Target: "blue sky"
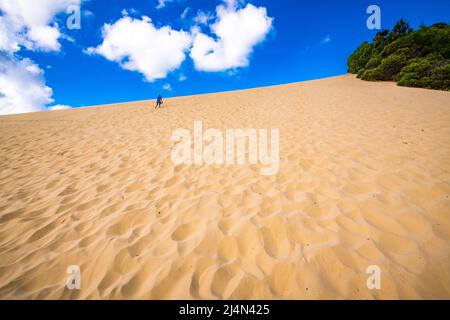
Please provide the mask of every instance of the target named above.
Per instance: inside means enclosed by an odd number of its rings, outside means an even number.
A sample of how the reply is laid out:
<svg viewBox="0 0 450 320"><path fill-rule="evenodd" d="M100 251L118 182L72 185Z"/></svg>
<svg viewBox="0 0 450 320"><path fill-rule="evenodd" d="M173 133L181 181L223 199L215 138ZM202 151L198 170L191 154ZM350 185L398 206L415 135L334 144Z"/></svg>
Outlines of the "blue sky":
<svg viewBox="0 0 450 320"><path fill-rule="evenodd" d="M58 24L60 48L41 50L19 43L20 49L1 54L11 56L15 62L28 59L41 69L40 79L53 91L46 105L58 104L75 107L147 99L153 99L159 91L164 97L179 96L265 86L327 77L346 73L346 59L363 40L371 41L377 31L366 28L367 7L374 3L381 8L382 28L391 28L398 19L405 18L415 29L421 23L430 24L450 21L450 0L395 0L304 1L294 0L252 0L236 3L234 8L227 8L228 12L236 13L250 4L256 9L265 9L265 11L253 11L255 15L262 14L269 25L261 25L261 34L249 35L249 40L242 40L247 46L244 63L237 58L227 63L219 61L220 67L212 67L204 58L211 49L196 61L190 57L191 43L185 45L184 59L178 66L176 62L162 79L151 79L154 70L144 64L146 56L141 54L135 62L147 70L144 74L137 66L134 71L127 70L118 62L105 57L107 50L99 49L104 40L102 29L105 24L113 25L126 16L133 22L142 21L142 16L148 16L151 20L145 20L156 29L170 26L173 31L187 33L186 37L196 38L194 29L197 24L201 33L215 41L219 38L210 28L220 18L216 8L222 4L223 0L166 0L165 7L157 8L158 0L92 0L81 2L81 30L70 30L64 25L68 15L64 9L53 13L48 25ZM198 15L199 10L211 18L203 24L195 19ZM233 47L234 35L226 46ZM124 31L131 40L134 34ZM158 40L153 40L149 46L156 45ZM216 52L219 60L222 56L222 52ZM234 34L239 40L241 31ZM137 36L146 37L141 31ZM203 63L204 67L198 67L197 63ZM0 25L0 48L2 30ZM122 62L130 58L125 56Z"/></svg>

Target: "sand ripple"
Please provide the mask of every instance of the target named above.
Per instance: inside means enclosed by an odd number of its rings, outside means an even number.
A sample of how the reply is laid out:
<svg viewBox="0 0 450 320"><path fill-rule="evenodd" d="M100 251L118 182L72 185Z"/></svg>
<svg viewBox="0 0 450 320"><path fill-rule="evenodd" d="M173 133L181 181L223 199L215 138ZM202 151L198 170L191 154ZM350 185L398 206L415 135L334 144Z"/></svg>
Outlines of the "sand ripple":
<svg viewBox="0 0 450 320"><path fill-rule="evenodd" d="M0 117L0 298L61 299L325 299L348 298L375 299L450 298L450 93L398 87L393 84L361 82L350 75L323 80L254 90L166 100L169 106L157 111L150 109L150 102L140 102L96 108ZM173 166L170 160L170 135L175 128L192 128L193 120L202 120L205 126L219 128L280 128L280 173L272 177L260 176L258 166ZM81 269L81 290L68 290L65 286L68 265L79 265ZM368 290L366 268L377 264L382 270L382 290Z"/></svg>

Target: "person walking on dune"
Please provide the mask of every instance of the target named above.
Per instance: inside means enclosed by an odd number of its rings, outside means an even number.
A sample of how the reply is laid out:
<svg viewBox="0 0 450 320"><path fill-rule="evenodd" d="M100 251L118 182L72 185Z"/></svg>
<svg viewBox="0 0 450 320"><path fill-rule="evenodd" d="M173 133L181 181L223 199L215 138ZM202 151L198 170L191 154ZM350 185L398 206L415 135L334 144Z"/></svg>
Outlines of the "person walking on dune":
<svg viewBox="0 0 450 320"><path fill-rule="evenodd" d="M163 103L163 102L162 98L160 94L159 93L156 100L156 104L155 108L160 108Z"/></svg>

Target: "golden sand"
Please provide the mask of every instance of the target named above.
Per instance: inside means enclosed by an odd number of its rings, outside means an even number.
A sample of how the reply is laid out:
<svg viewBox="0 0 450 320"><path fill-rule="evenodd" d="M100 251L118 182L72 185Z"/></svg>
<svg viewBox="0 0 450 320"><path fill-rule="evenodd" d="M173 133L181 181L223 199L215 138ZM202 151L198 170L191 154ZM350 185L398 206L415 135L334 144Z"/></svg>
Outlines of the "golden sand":
<svg viewBox="0 0 450 320"><path fill-rule="evenodd" d="M248 299L345 299L450 298L450 93L399 87L392 83L363 82L349 75L315 81L243 91L169 99L161 110L153 110L153 102L138 102L99 107L0 117L0 298L50 299ZM202 121L204 126L224 130L228 128L280 128L280 170L277 176L261 176L257 165L207 166L173 165L170 156L174 143L169 140L175 128L192 128L194 120ZM71 264L81 267L81 290L66 289L67 269ZM373 264L380 267L382 289L368 290L366 269Z"/></svg>

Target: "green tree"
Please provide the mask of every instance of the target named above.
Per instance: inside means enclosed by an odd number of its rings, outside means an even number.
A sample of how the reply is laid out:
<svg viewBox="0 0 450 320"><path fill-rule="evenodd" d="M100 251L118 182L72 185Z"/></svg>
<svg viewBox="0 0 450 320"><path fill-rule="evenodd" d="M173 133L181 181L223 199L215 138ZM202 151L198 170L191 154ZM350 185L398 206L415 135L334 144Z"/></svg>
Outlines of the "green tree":
<svg viewBox="0 0 450 320"><path fill-rule="evenodd" d="M389 34L388 38L388 42L391 43L397 40L398 39L403 37L413 32L413 30L410 26L409 23L402 19L400 19Z"/></svg>

